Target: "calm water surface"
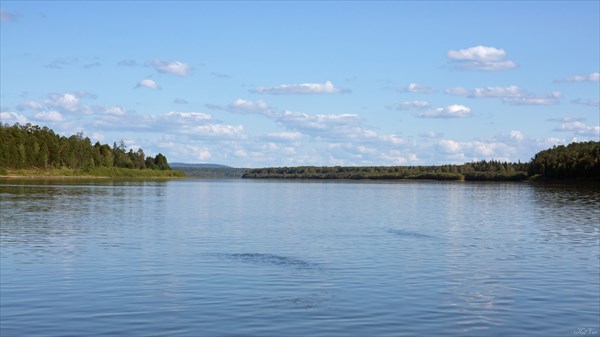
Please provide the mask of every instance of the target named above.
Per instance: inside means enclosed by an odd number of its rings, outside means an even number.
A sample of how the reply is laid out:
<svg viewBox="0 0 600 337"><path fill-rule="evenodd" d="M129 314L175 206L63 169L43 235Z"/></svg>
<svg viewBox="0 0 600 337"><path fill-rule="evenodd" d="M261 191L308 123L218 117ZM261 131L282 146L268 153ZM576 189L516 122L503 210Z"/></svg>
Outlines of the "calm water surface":
<svg viewBox="0 0 600 337"><path fill-rule="evenodd" d="M436 336L600 336L600 191L582 186L561 187L523 183L498 184L418 182L376 183L256 181L239 180L219 181L183 180L157 182L75 181L28 181L6 180L0 182L1 261L0 336Z"/></svg>

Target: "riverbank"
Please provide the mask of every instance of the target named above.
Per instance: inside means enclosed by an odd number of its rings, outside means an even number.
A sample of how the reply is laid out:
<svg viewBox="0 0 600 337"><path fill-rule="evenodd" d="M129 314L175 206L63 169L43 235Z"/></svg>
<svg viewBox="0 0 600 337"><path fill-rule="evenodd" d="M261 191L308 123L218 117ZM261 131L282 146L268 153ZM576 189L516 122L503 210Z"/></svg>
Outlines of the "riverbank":
<svg viewBox="0 0 600 337"><path fill-rule="evenodd" d="M126 168L107 168L96 168L88 170L62 168L40 169L20 169L16 170L8 169L2 169L0 172L0 178L5 179L31 179L68 178L72 179L91 178L97 179L120 178L185 178L186 176L184 172L177 170L128 169Z"/></svg>

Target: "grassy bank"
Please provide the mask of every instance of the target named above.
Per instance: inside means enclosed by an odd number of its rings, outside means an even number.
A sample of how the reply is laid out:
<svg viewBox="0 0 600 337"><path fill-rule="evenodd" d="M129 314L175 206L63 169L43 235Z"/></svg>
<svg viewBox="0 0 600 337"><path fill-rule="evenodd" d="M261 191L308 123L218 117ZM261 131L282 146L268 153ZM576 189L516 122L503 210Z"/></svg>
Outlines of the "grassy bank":
<svg viewBox="0 0 600 337"><path fill-rule="evenodd" d="M35 169L0 169L0 177L87 177L110 178L181 178L186 177L184 172L176 170L163 170L141 169L114 168L101 167L88 170L63 168Z"/></svg>

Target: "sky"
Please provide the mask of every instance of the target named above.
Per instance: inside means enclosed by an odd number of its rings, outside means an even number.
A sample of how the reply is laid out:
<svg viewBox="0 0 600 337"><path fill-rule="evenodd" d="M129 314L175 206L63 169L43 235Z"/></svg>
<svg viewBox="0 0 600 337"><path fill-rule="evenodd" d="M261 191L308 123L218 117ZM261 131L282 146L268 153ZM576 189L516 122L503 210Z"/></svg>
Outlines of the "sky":
<svg viewBox="0 0 600 337"><path fill-rule="evenodd" d="M527 162L540 150L575 141L600 140L600 1L284 1L219 1L0 1L0 117L2 124L27 123L46 126L66 136L81 132L93 142L112 144L121 140L131 149L142 148L148 156L163 153L170 162L214 163L238 167L321 165L430 165L488 160Z"/></svg>

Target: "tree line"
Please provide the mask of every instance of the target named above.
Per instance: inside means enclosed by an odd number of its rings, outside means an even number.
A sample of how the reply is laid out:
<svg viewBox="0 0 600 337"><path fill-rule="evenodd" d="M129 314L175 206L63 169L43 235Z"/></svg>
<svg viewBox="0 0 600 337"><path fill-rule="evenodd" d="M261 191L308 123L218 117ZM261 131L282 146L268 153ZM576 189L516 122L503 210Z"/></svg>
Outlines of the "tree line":
<svg viewBox="0 0 600 337"><path fill-rule="evenodd" d="M165 170L171 170L166 157L160 153L154 157L146 156L141 148L136 151L127 148L122 139L118 145L115 141L112 147L107 144L101 144L97 142L93 145L88 137L84 137L82 131L69 137L59 135L49 128L30 124L21 125L17 123L12 126L0 123L0 169L39 169L62 168L90 170L96 168L113 168Z"/></svg>
<svg viewBox="0 0 600 337"><path fill-rule="evenodd" d="M589 141L591 142L575 142L566 146L562 145L538 152L531 161L529 172L530 175L538 175L548 179L571 179L576 178L590 180L600 180L600 142Z"/></svg>
<svg viewBox="0 0 600 337"><path fill-rule="evenodd" d="M569 179L600 180L600 142L591 142L573 143L567 146L556 146L550 149L539 152L528 163L485 160L455 165L419 166L335 166L331 167L323 166L276 167L248 169L242 178L276 178L299 179L423 179L446 180L489 181L519 181L531 178L552 179Z"/></svg>

